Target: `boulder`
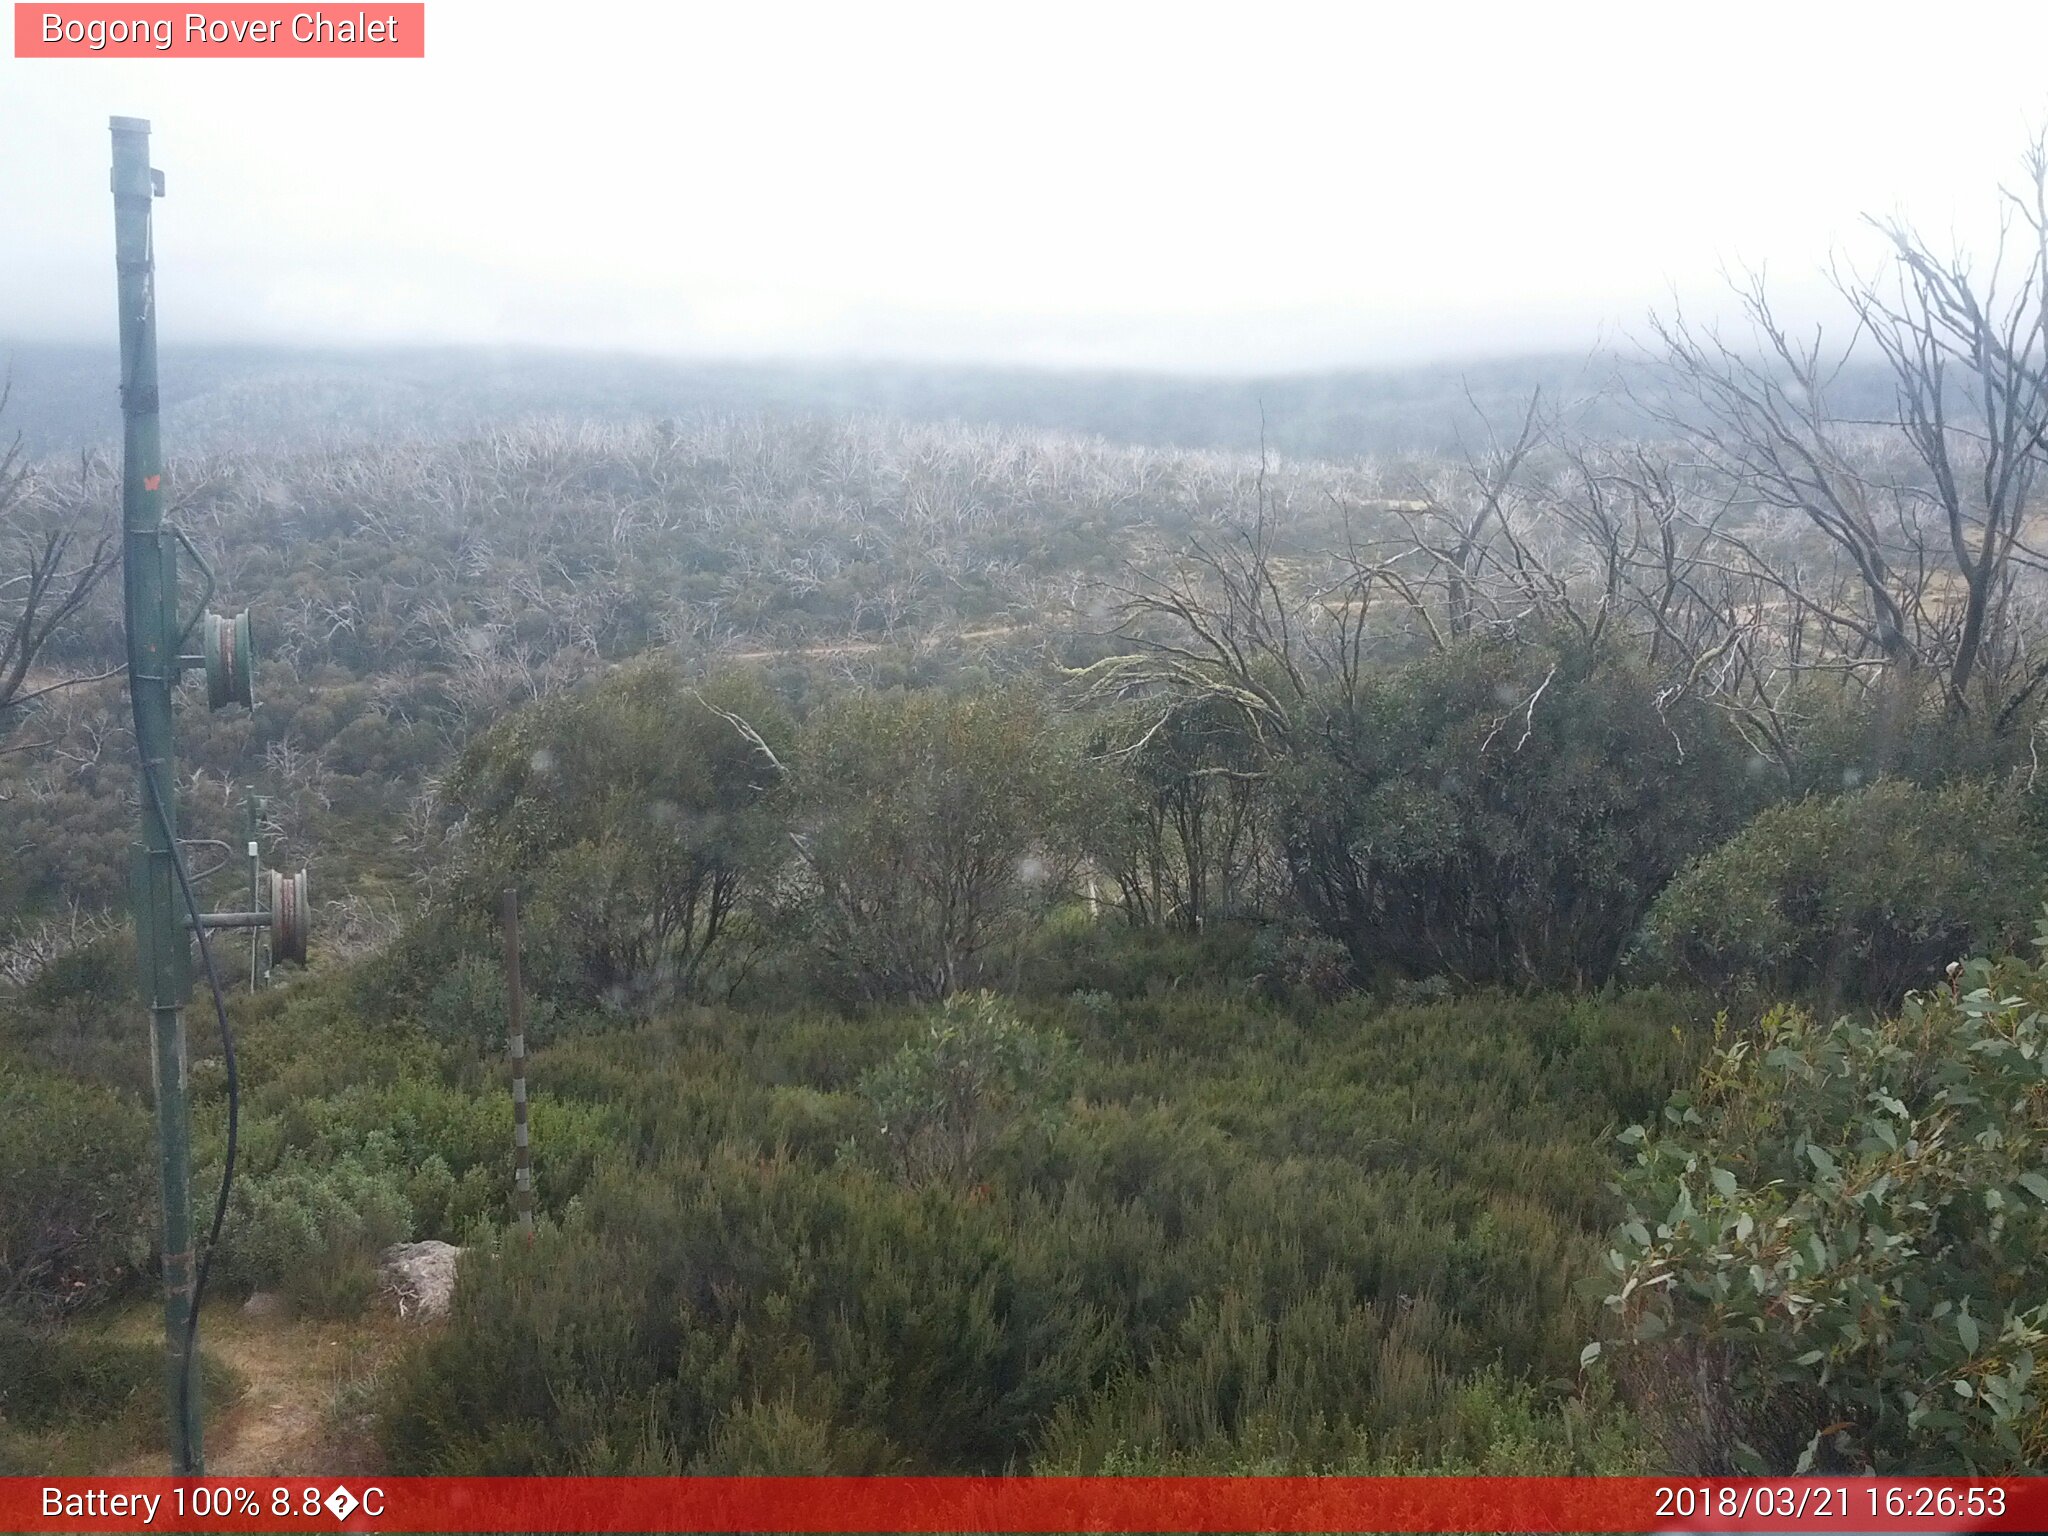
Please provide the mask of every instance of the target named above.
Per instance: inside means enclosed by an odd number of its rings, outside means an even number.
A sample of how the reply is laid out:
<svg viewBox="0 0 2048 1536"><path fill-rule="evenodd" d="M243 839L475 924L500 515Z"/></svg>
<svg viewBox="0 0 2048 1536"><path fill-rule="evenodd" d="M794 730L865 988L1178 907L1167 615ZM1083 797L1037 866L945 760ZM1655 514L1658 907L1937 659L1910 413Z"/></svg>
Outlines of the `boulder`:
<svg viewBox="0 0 2048 1536"><path fill-rule="evenodd" d="M432 1240L394 1245L381 1254L381 1267L386 1293L392 1297L400 1317L423 1321L445 1316L452 1301L458 1262L464 1250L445 1242Z"/></svg>

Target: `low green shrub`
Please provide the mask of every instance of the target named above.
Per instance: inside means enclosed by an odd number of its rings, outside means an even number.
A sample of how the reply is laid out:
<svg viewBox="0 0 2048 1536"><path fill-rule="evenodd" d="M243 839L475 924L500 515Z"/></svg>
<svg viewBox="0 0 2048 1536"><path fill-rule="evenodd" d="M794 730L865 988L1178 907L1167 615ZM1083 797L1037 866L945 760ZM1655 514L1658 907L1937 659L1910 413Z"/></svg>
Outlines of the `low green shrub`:
<svg viewBox="0 0 2048 1536"><path fill-rule="evenodd" d="M103 935L48 962L25 987L0 990L0 1054L143 1098L151 1092L151 1062L145 1039L136 1030L139 1007L133 937L125 929Z"/></svg>
<svg viewBox="0 0 2048 1536"><path fill-rule="evenodd" d="M1489 1367L1452 1383L1439 1382L1431 1414L1378 1429L1354 1423L1333 1426L1315 1419L1303 1426L1262 1380L1261 1409L1227 1430L1212 1419L1172 1438L1120 1430L1109 1416L1059 1423L1034 1465L1042 1475L1163 1476L1279 1476L1312 1473L1339 1476L1625 1476L1667 1471L1655 1433L1626 1408L1603 1377L1589 1377L1582 1391L1563 1397Z"/></svg>
<svg viewBox="0 0 2048 1536"><path fill-rule="evenodd" d="M1920 1474L2032 1470L2048 1452L2048 1402L2036 1364L2048 1345L2048 973L2027 964L1971 962L1954 988L1911 997L1893 1018L1825 1023L1794 1007L1772 1010L1756 1035L1724 1033L1696 1090L1674 1096L1658 1122L1625 1133L1636 1157L1621 1186L1631 1209L1612 1240L1609 1307L1633 1373L1662 1394L1712 1458L1769 1471L1851 1468Z"/></svg>
<svg viewBox="0 0 2048 1536"><path fill-rule="evenodd" d="M220 1285L233 1291L278 1291L308 1313L326 1316L350 1315L361 1310L377 1292L377 1259L383 1248L412 1236L413 1214L405 1177L395 1169L351 1158L319 1163L293 1153L272 1170L238 1178L212 1273Z"/></svg>
<svg viewBox="0 0 2048 1536"><path fill-rule="evenodd" d="M160 1440L164 1420L165 1360L162 1341L111 1337L74 1322L52 1327L0 1316L0 1476L102 1473L117 1459L127 1460ZM200 1357L202 1400L215 1413L234 1401L239 1385L234 1372L203 1348Z"/></svg>
<svg viewBox="0 0 2048 1536"><path fill-rule="evenodd" d="M1352 986L1352 957L1344 945L1326 935L1279 927L1262 929L1253 945L1252 957L1258 980L1269 995L1280 1000L1299 997L1314 1002L1328 1002L1340 996Z"/></svg>
<svg viewBox="0 0 2048 1536"><path fill-rule="evenodd" d="M311 1163L324 1164L352 1159L397 1170L421 1169L438 1161L457 1183L496 1192L498 1212L510 1208L514 1111L508 1081L471 1091L432 1081L413 1080L360 1086L286 1107L278 1116L284 1146L302 1152ZM567 1101L553 1091L531 1095L528 1123L534 1152L536 1197L544 1210L559 1207L582 1189L598 1160L618 1144L619 1116L605 1105ZM478 1216L492 1213L463 1204L448 1208L415 1206L425 1234L453 1238Z"/></svg>
<svg viewBox="0 0 2048 1536"><path fill-rule="evenodd" d="M579 1208L530 1247L514 1243L471 1270L449 1331L427 1342L396 1380L385 1440L396 1468L483 1473L618 1470L644 1464L650 1435L663 1465L734 1451L731 1417L756 1403L792 1402L801 1417L832 1425L830 1471L860 1472L922 1466L999 1466L1049 1401L1087 1386L1114 1346L1101 1316L1053 1272L1023 1268L999 1239L1002 1216L988 1205L903 1188L868 1172L717 1152L705 1159L606 1171Z"/></svg>
<svg viewBox="0 0 2048 1536"><path fill-rule="evenodd" d="M21 1429L44 1429L68 1421L88 1422L119 1416L144 1399L150 1412L161 1411L164 1380L164 1354L161 1342L119 1340L0 1319L0 1418Z"/></svg>
<svg viewBox="0 0 2048 1536"><path fill-rule="evenodd" d="M1596 1309L1582 1293L1616 1210L1604 1140L1638 1104L1661 1102L1693 1067L1696 1003L1673 993L1572 1000L1477 994L1446 1005L1380 1011L1365 995L1301 1011L1227 993L1182 991L1131 998L953 1005L995 1012L962 1034L1074 1041L1060 1115L1031 1134L981 1134L971 1175L906 1181L845 1147L874 1136L876 1094L941 1111L953 1047L934 1048L930 1010L776 1017L700 1008L663 1023L563 1042L534 1063L557 1093L603 1099L632 1129L537 1241L478 1254L450 1322L394 1373L381 1433L397 1470L451 1473L682 1471L828 1472L1041 1470L1200 1454L1220 1466L1269 1452L1295 1471L1319 1463L1411 1466L1415 1458L1529 1455L1537 1469L1620 1465L1624 1432L1591 1429L1565 1392ZM1467 1426L1488 1371L1519 1407L1500 1410L1501 1431Z"/></svg>
<svg viewBox="0 0 2048 1536"><path fill-rule="evenodd" d="M149 1265L154 1251L155 1160L149 1112L127 1096L58 1073L28 1068L0 1058L0 1243L0 1309L42 1317L69 1312L109 1298Z"/></svg>
<svg viewBox="0 0 2048 1536"><path fill-rule="evenodd" d="M884 1064L864 1075L857 1087L870 1106L872 1130L882 1143L888 1165L908 1183L973 1181L996 1142L1036 1109L1045 1125L1072 1073L1071 1046L1064 1036L1033 1029L1003 1000L987 992L952 997L934 1011L921 1033Z"/></svg>
<svg viewBox="0 0 2048 1536"><path fill-rule="evenodd" d="M2048 874L2028 795L2016 787L1967 780L1933 790L1891 779L1836 798L1813 797L1767 809L1725 845L1691 865L1658 899L1646 923L1636 963L1704 987L1888 1003L1910 986L1929 984L1952 959L2009 948L2020 941Z"/></svg>
<svg viewBox="0 0 2048 1536"><path fill-rule="evenodd" d="M1048 925L1033 935L1019 964L1019 993L1035 997L1069 996L1076 992L1097 992L1124 999L1167 994L1190 988L1207 991L1239 989L1260 969L1255 953L1262 930L1243 923L1215 922L1197 932L1170 926L1133 926L1111 915L1089 920Z"/></svg>
<svg viewBox="0 0 2048 1536"><path fill-rule="evenodd" d="M284 1113L300 1104L371 1085L440 1079L450 1055L413 1021L364 1005L360 971L310 977L297 985L269 989L254 997L231 1000L246 1116ZM211 1031L193 1032L195 1061L211 1060L215 1047ZM218 1102L225 1084L218 1073L194 1084L211 1101Z"/></svg>

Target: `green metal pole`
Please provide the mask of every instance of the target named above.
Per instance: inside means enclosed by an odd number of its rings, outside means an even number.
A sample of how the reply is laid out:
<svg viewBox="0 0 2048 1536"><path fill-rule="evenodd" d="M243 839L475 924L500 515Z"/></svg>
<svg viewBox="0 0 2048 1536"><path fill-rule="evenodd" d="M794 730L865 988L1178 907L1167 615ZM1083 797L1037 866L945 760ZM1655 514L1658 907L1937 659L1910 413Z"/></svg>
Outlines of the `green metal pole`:
<svg viewBox="0 0 2048 1536"><path fill-rule="evenodd" d="M189 1374L186 1349L194 1280L186 1042L181 1011L189 986L189 947L176 900L172 697L179 673L175 545L163 534L152 212L162 182L149 165L149 122L115 116L111 127L124 423L123 506L123 569L129 681L141 764L139 787L142 836L134 851L132 885L143 1001L149 1009L163 1209L163 1290L172 1472L190 1477L203 1471L197 1372Z"/></svg>

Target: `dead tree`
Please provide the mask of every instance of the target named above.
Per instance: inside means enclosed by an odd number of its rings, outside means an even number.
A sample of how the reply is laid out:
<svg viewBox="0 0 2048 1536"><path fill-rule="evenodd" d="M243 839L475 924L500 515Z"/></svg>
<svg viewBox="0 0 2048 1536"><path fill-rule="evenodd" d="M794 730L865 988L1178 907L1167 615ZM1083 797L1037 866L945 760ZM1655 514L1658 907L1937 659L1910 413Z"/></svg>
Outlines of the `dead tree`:
<svg viewBox="0 0 2048 1536"><path fill-rule="evenodd" d="M32 670L75 620L118 559L118 544L102 522L99 532L90 532L81 505L59 505L39 486L18 434L0 455L0 726L12 712L51 692L114 674L109 670L36 682ZM0 384L0 410L4 410L10 390ZM90 461L82 465L82 478L90 478Z"/></svg>
<svg viewBox="0 0 2048 1536"><path fill-rule="evenodd" d="M1720 551L1827 637L1812 661L1889 675L1922 672L1936 677L1951 716L1987 706L2002 729L2048 676L2048 661L2026 668L2024 578L2048 566L2027 538L2026 512L2048 436L2048 155L2038 143L2028 157L2025 189L2008 193L2008 217L1988 269L1936 255L1907 224L1879 224L1891 249L1888 267L1868 276L1838 266L1834 281L1856 324L1848 340L1831 346L1821 331L1795 337L1773 308L1761 275L1751 275L1736 288L1749 333L1745 347L1677 316L1653 322L1671 373L1690 408L1659 412L1764 523L1776 511L1821 537L1826 562L1762 548L1762 528L1722 529ZM1833 394L1861 344L1883 361L1897 402L1893 419L1873 422L1837 411ZM1800 569L1837 572L1849 579L1821 585L1790 579Z"/></svg>

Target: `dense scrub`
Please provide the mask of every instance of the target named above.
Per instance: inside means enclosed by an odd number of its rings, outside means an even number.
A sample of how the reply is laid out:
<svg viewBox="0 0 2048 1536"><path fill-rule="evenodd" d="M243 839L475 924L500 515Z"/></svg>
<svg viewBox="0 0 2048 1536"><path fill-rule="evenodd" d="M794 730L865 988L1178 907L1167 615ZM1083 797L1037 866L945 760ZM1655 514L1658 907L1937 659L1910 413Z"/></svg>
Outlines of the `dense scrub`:
<svg viewBox="0 0 2048 1536"><path fill-rule="evenodd" d="M162 1433L164 1356L160 1339L116 1336L88 1324L62 1328L32 1324L0 1314L0 1476L104 1474L109 1466L144 1455ZM209 1353L201 1352L202 1394L210 1410L234 1398L235 1375Z"/></svg>
<svg viewBox="0 0 2048 1536"><path fill-rule="evenodd" d="M589 692L552 698L498 726L471 746L442 790L461 822L458 856L442 874L452 886L447 909L464 919L494 924L501 891L524 885L539 943L529 959L547 991L643 1006L690 994L743 963L749 935L733 935L753 917L778 860L785 819L769 801L776 742L787 752L791 728L774 695L755 678L734 675L695 686L672 668L644 664L623 670ZM745 718L752 741L728 721Z"/></svg>
<svg viewBox="0 0 2048 1536"><path fill-rule="evenodd" d="M224 600L251 608L262 671L254 714L180 711L185 821L195 837L233 837L244 786L271 796L269 840L280 864L313 858L324 902L351 894L381 914L431 862L431 786L471 737L515 707L637 656L665 650L692 675L737 662L760 666L798 698L823 681L919 685L1014 676L1045 641L1089 646L1096 584L1128 561L1151 564L1190 530L1226 524L1248 495L1258 464L1206 452L1158 453L1069 438L876 422L788 422L728 416L680 423L537 425L433 442L410 440L180 460L168 467L182 522L222 576ZM130 787L118 685L60 691L0 720L1 731L34 714L37 753L0 754L0 792L17 835L0 874L0 937L120 901ZM1386 494L1380 468L1306 463L1273 470L1272 493L1326 523L1319 507ZM44 667L93 674L119 663L117 582L43 656ZM119 495L107 464L40 466L37 490L86 524Z"/></svg>
<svg viewBox="0 0 2048 1536"><path fill-rule="evenodd" d="M2043 874L2031 778L1944 770L1925 788L1902 776L1800 800L1713 707L1658 692L1645 657L1625 645L1530 633L1515 641L1485 636L1302 687L1275 728L1209 699L1153 696L1094 710L1043 687L874 690L816 700L799 719L760 677L738 671L699 681L650 661L513 716L477 738L442 785L437 857L421 919L376 963L382 1009L431 1014L437 1030L487 1044L497 1018L495 908L502 890L519 888L530 913L529 959L543 1038L574 1016L649 1013L681 1000L881 1002L1015 982L1043 934L1112 916L1134 930L1251 931L1257 951L1236 962L1285 990L1484 985L1598 987L1618 978L1880 1001L1963 953L2009 944ZM1816 753L1842 750L1844 709L1835 711ZM1895 722L1866 712L1873 735Z"/></svg>
<svg viewBox="0 0 2048 1536"><path fill-rule="evenodd" d="M329 905L314 974L234 1004L244 1070L243 1161L215 1281L340 1316L370 1302L378 1250L408 1236L470 1244L457 1315L392 1381L382 1433L402 1470L1600 1470L1792 1458L1779 1432L1816 1406L1858 1418L1830 1456L1988 1463L2039 1449L2038 1412L2013 1351L1987 1368L1957 1322L2007 1303L2000 1235L1923 1221L1969 1310L1927 1315L1874 1369L1856 1320L1819 1345L1769 1309L1731 1312L1723 1232L1663 1220L1702 1170L1755 1234L1813 1236L1841 1303L1920 1306L1922 1279L1858 1269L1872 1191L1827 1182L1882 1137L1860 1118L1906 1061L1943 1135L2015 1087L1993 1047L2033 1026L1953 999L1889 1025L1768 1014L1760 1052L1746 1031L1775 997L1889 1009L1959 955L2009 942L2044 873L2032 754L2042 705L2016 629L1960 678L1938 582L1909 592L1916 635L1840 623L1844 594L1762 627L1816 546L1810 531L1759 516L1735 472L1544 436L1456 464L1288 464L966 430L731 421L547 428L178 467L187 522L266 621L261 711L210 720L183 713L181 800L196 854L232 828L242 787L271 791L270 863L312 858ZM98 1379L73 1318L149 1286L147 1065L135 1039L131 957L109 923L134 818L117 693L91 686L41 697L0 757L11 854L0 870L0 1188L0 1326L43 1383ZM510 1125L496 904L507 889L523 901L540 1237L507 1242ZM1692 1356L1635 1356L1614 1382L1579 1369L1599 1320L1584 1288L1605 1252ZM1679 1099L1616 1202L1613 1132L1652 1119L1707 1052L1709 1004L1673 985L1739 998L1698 1103ZM1907 1184L2010 1195L2040 1175L1923 1138ZM194 1023L198 1199L210 1199L226 1132L221 1060ZM1745 1409L1692 1425L1671 1401L1674 1362L1741 1386ZM84 626L42 658L82 672L108 660ZM1929 1371L1995 1412L1928 1409ZM1805 1258L1781 1244L1761 1273L1804 1284ZM1896 472L1868 443L1841 473ZM106 472L88 461L75 497L92 506ZM241 874L200 875L233 908ZM2032 1312L1997 1336L2031 1350Z"/></svg>
<svg viewBox="0 0 2048 1536"><path fill-rule="evenodd" d="M214 1277L220 1296L275 1289L305 1313L348 1314L372 1301L376 1249L399 1238L436 1236L473 1245L454 1320L389 1382L388 1452L404 1468L1050 1469L1459 1466L1608 1469L1647 1464L1646 1436L1596 1382L1571 1385L1593 1314L1582 1291L1612 1212L1610 1138L1686 1079L1700 1038L1700 1004L1655 991L1582 999L1494 994L1393 1008L1360 993L1332 1003L1257 969L1269 947L1253 932L1173 933L1098 921L1052 925L1023 952L1016 994L866 1010L723 1006L569 1018L531 1065L541 1233L532 1249L508 1238L510 1106L494 1043L438 1028L429 1002L391 1010L390 967L365 967L235 1001L244 1085L242 1174ZM143 1103L49 1070L14 1104L45 1181L82 1197L149 1165ZM96 1230L96 1298L147 1295L154 1273L146 1189ZM210 1199L224 1128L219 1062L198 1049L196 1188ZM90 1157L72 1138L88 1101L119 1114L128 1139ZM95 1076L127 1047L112 1039L77 1071Z"/></svg>
<svg viewBox="0 0 2048 1536"><path fill-rule="evenodd" d="M1695 700L1663 701L1637 655L1559 638L1525 637L1460 645L1411 663L1377 670L1334 697L1309 701L1317 730L1280 780L1277 833L1295 893L1309 917L1350 951L1361 976L1445 974L1492 983L1567 985L1604 981L1671 875L1741 823L1766 789L1743 765L1749 755L1718 713Z"/></svg>
<svg viewBox="0 0 2048 1536"><path fill-rule="evenodd" d="M146 1111L134 1099L68 1075L0 1058L0 1187L9 1192L0 1210L0 1314L53 1315L105 1300L151 1253L147 1237L154 1185L153 1140Z"/></svg>
<svg viewBox="0 0 2048 1536"><path fill-rule="evenodd" d="M2048 882L2038 804L2017 780L1999 784L1965 779L1931 790L1893 779L1832 798L1813 797L1768 808L1725 845L1700 859L1657 898L1638 959L1702 986L1759 988L1767 995L1811 995L1883 1005L1971 951L2004 952L2019 942Z"/></svg>
<svg viewBox="0 0 2048 1536"><path fill-rule="evenodd" d="M1603 1136L1659 1100L1687 1067L1688 1005L1656 993L1577 1003L1482 996L1460 1004L1381 1011L1364 1003L1298 1010L1203 992L1029 1004L1014 1028L1076 1050L1064 1099L1001 1121L976 1160L906 1167L893 1136L905 1077L923 1056L952 1098L990 1092L1016 1049L974 1029L931 1032L915 1010L844 1020L707 1012L555 1046L533 1068L554 1095L604 1103L631 1127L576 1201L527 1246L502 1239L469 1263L454 1326L417 1353L397 1385L386 1429L394 1464L411 1471L1102 1469L1174 1455L1213 1465L1272 1455L1300 1467L1451 1454L1474 1402L1570 1377L1591 1315L1573 1287L1588 1276L1610 1210ZM1571 1441L1552 1387L1526 1407L1557 1447Z"/></svg>

